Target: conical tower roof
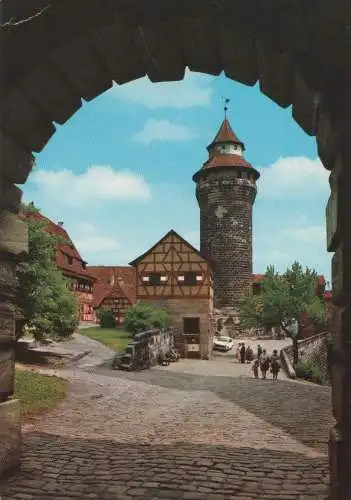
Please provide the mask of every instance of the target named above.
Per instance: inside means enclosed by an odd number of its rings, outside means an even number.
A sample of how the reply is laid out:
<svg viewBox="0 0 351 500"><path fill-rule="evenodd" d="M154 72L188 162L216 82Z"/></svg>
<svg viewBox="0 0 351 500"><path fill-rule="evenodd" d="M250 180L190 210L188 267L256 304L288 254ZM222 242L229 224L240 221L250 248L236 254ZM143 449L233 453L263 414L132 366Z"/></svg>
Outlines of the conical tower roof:
<svg viewBox="0 0 351 500"><path fill-rule="evenodd" d="M260 175L258 171L253 168L251 164L247 162L243 155L245 148L244 144L234 132L226 115L226 107L225 110L225 117L215 137L209 146L207 146L209 157L200 170L194 174L193 179L195 183L203 173L210 170L214 169L232 168L248 170L258 179Z"/></svg>
<svg viewBox="0 0 351 500"><path fill-rule="evenodd" d="M207 148L209 150L215 145L219 143L231 143L241 145L242 149L245 150L244 144L237 136L233 131L231 126L226 116L225 117L215 137L211 143Z"/></svg>

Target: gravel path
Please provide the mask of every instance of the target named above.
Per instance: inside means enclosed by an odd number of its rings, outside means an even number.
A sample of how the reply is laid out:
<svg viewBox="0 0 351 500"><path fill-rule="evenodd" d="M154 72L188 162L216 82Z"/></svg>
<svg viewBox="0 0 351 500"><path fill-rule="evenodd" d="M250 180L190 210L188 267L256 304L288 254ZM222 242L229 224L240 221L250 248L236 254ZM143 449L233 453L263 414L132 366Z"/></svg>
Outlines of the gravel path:
<svg viewBox="0 0 351 500"><path fill-rule="evenodd" d="M86 369L76 368L49 371L71 380L69 397L46 416L27 423L24 427L23 463L20 471L1 488L2 500L67 499L196 499L212 500L241 499L327 499L328 464L326 454L327 428L332 423L329 388L282 380L277 382L257 380L248 377L248 367L236 363L232 356L217 356L211 361L182 360L167 367L138 372L113 371L107 366Z"/></svg>

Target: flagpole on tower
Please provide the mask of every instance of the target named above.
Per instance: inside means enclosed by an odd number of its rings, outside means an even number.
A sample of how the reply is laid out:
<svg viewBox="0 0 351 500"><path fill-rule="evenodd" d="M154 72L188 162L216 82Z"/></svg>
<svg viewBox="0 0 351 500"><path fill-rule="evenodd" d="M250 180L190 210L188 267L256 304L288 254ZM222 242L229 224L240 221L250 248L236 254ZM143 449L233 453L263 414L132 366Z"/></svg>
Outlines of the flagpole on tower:
<svg viewBox="0 0 351 500"><path fill-rule="evenodd" d="M228 105L230 101L230 99L225 97L222 97L222 98L224 101L224 110L225 120L227 116L228 106Z"/></svg>

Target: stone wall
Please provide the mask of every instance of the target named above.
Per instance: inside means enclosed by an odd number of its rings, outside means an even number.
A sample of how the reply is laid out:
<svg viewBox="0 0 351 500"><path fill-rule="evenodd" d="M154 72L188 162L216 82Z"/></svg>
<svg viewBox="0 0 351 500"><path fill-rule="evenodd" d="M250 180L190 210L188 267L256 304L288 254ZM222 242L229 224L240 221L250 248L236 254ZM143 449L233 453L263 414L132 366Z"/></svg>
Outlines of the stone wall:
<svg viewBox="0 0 351 500"><path fill-rule="evenodd" d="M320 369L327 379L328 375L328 344L329 332L323 332L309 338L301 340L298 343L299 360L309 362ZM293 345L283 348L283 349L291 365L293 364Z"/></svg>
<svg viewBox="0 0 351 500"><path fill-rule="evenodd" d="M201 357L210 356L212 350L213 338L213 334L211 308L211 300L208 298L201 298L163 299L152 299L140 301L153 306L162 308L166 310L170 316L171 324L175 332L175 345L182 356L186 356L185 339L183 333L183 317L198 316L200 320L200 353Z"/></svg>
<svg viewBox="0 0 351 500"><path fill-rule="evenodd" d="M14 394L15 357L14 350L15 345L16 321L19 317L16 305L17 285L16 269L18 261L27 250L27 225L17 216L22 193L15 186L7 192L8 197L4 196L4 188L9 185L1 176L1 164L0 167L0 424L0 478L19 467L20 463L21 435L21 420L20 401L8 398Z"/></svg>
<svg viewBox="0 0 351 500"><path fill-rule="evenodd" d="M159 355L165 356L171 349L174 345L174 331L171 329L166 329L164 330L154 330L154 336L150 337L149 344L149 348L150 356L152 360L152 364L157 364L157 359Z"/></svg>

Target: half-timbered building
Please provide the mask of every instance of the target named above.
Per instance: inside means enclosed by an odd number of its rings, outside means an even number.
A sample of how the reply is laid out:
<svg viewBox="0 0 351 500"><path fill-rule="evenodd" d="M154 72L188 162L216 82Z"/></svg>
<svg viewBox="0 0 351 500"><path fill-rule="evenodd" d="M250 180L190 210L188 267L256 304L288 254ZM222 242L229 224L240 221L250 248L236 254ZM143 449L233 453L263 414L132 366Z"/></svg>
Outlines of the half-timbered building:
<svg viewBox="0 0 351 500"><path fill-rule="evenodd" d="M27 219L36 220L43 223L43 229L48 233L59 238L59 242L56 247L56 252L55 259L58 268L69 281L69 286L72 293L78 299L79 315L79 320L83 322L91 322L95 321L95 316L93 308L93 290L95 279L87 269L87 262L83 260L78 250L75 246L67 231L64 229L62 221L55 223L51 220L40 213L35 211L27 211L23 210L21 214L23 219Z"/></svg>
<svg viewBox="0 0 351 500"><path fill-rule="evenodd" d="M136 301L136 273L134 268L129 266L89 266L88 271L95 277L96 281L93 293L93 305L96 317L96 311L99 309L111 310L114 314L117 325L123 325L126 312Z"/></svg>
<svg viewBox="0 0 351 500"><path fill-rule="evenodd" d="M150 304L154 306L163 308L169 313L172 326L176 328L175 343L181 354L186 357L195 357L202 358L210 356L213 340L212 317L213 303L212 270L210 262L195 248L172 229L149 250L130 263L136 270L136 297L138 301Z"/></svg>

